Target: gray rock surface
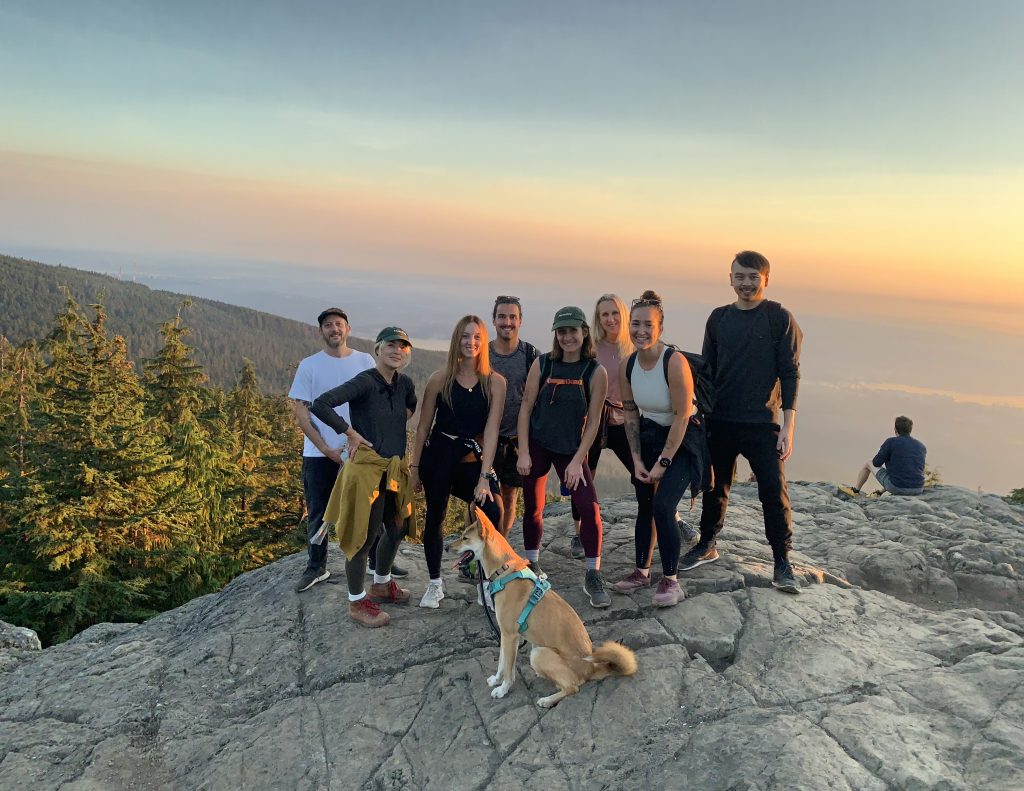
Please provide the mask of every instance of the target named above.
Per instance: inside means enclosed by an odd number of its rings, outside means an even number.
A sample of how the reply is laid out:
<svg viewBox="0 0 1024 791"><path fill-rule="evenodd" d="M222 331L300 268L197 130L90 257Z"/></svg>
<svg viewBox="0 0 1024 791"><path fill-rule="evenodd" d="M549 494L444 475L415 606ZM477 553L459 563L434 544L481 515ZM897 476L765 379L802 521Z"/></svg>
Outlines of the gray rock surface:
<svg viewBox="0 0 1024 791"><path fill-rule="evenodd" d="M753 491L740 486L720 543L721 560L684 575L689 598L673 609L652 609L649 591L614 598L609 610L590 610L582 590L583 566L568 557L569 517L559 505L550 508L542 564L557 590L582 614L595 640L621 639L639 653L637 676L591 683L550 711L537 708L534 699L552 690L520 657L519 679L506 699L493 700L485 683L497 660L497 648L471 588L452 582L440 611L391 606L391 627L366 631L347 621L344 584L322 584L301 595L291 592L305 559L297 555L240 577L223 590L134 627L121 624L96 627L0 675L0 788L125 789L499 789L539 784L545 789L1019 789L1024 771L1024 644L1018 607L988 612L980 596L970 610L934 602L928 610L896 596L899 580L880 575L878 585L848 584L858 553L839 550L853 532L832 528L830 513L875 530L895 512L903 535L931 535L933 519L978 520L978 512L1013 538L1014 521L1000 523L993 506L955 491L910 505L842 503L824 484L793 485L798 518L796 567L806 586L799 597L770 588L771 566ZM609 582L631 571L633 503L606 502L605 575ZM402 559L414 572L406 583L417 600L426 582L420 547L405 546ZM344 576L337 551L330 560L334 583Z"/></svg>
<svg viewBox="0 0 1024 791"><path fill-rule="evenodd" d="M31 629L16 626L0 620L0 672L11 669L23 661L33 657L35 653L41 650L41 644L37 634Z"/></svg>

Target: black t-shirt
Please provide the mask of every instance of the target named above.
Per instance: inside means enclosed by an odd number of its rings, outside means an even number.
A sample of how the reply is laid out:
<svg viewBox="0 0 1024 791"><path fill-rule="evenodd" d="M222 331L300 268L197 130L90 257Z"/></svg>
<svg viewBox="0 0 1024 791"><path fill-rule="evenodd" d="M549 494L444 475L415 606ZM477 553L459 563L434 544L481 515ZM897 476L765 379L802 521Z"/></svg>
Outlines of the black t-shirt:
<svg viewBox="0 0 1024 791"><path fill-rule="evenodd" d="M464 437L476 437L484 432L489 410L489 405L483 390L489 383L477 383L470 390L453 380L451 391L451 406L446 402L442 391L438 395L436 405L435 429L449 435Z"/></svg>

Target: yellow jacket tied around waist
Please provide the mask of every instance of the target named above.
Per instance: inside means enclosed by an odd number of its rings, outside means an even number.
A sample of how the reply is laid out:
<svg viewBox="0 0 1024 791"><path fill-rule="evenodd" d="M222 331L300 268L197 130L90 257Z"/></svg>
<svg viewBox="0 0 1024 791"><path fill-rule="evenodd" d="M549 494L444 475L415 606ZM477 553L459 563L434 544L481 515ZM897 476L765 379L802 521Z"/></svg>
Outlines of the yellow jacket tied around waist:
<svg viewBox="0 0 1024 791"><path fill-rule="evenodd" d="M413 498L414 494L408 467L400 456L385 458L370 448L363 445L343 467L334 485L324 516L325 524L336 527L340 546L346 557L352 558L366 543L371 506L384 493L380 491L381 477L386 473L384 481L385 490L395 493L397 518L404 521L406 534L413 538L418 538Z"/></svg>

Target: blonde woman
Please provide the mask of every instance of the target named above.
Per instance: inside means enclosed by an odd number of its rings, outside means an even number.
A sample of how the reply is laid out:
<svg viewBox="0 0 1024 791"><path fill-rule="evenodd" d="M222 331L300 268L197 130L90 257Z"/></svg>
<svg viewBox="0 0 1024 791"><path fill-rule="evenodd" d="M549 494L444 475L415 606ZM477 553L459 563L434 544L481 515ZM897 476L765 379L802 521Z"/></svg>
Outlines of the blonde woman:
<svg viewBox="0 0 1024 791"><path fill-rule="evenodd" d="M497 479L492 469L506 389L505 379L490 369L487 326L477 315L466 315L459 320L452 334L445 369L433 372L426 385L413 450L411 469L414 488L425 492L426 508L424 547L430 581L420 603L421 607L436 609L444 595L441 568L443 548L442 528L450 495L480 507L495 526L501 525L501 500L497 495Z"/></svg>
<svg viewBox="0 0 1024 791"><path fill-rule="evenodd" d="M626 436L618 372L621 364L634 350L627 327L629 311L623 300L617 294L610 293L601 295L596 302L593 315L593 322L597 361L609 372L607 393L602 416L602 423L598 436L588 452L588 463L591 471L595 476L602 451L605 446L614 453L632 479L633 473L632 457ZM584 559L585 553L580 536L581 520L574 503L572 509L575 533L571 540L570 553L574 559Z"/></svg>

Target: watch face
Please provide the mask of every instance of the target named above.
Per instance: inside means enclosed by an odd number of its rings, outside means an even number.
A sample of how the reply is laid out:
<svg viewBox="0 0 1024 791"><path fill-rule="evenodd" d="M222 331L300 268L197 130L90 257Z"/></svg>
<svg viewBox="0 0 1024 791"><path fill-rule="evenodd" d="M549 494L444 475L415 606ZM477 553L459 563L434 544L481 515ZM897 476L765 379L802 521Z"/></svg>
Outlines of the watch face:
<svg viewBox="0 0 1024 791"><path fill-rule="evenodd" d="M659 458L659 464L663 467L668 468L672 463L671 459L665 457Z"/></svg>

